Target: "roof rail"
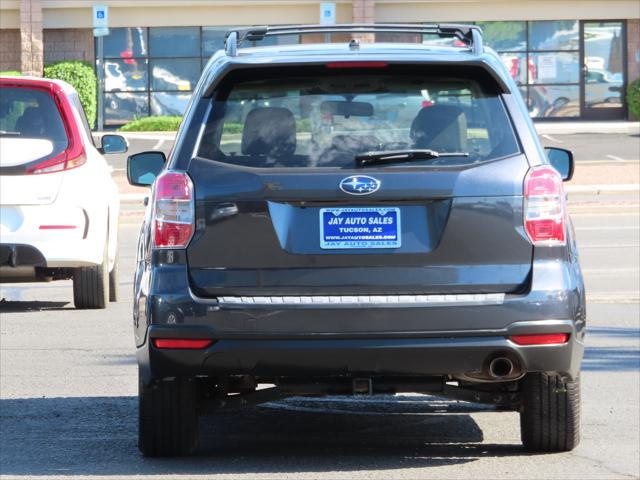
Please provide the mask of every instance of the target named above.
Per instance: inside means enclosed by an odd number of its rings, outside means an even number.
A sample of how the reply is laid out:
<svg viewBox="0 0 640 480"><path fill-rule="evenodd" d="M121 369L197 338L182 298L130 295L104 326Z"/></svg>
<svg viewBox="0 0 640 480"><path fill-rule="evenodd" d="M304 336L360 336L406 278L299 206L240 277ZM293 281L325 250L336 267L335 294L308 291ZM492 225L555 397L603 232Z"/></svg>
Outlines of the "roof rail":
<svg viewBox="0 0 640 480"><path fill-rule="evenodd" d="M428 24L424 25L414 24L337 24L335 25L301 25L279 26L265 26L249 27L230 31L226 34L225 45L225 51L228 56L236 56L238 45L243 41L260 41L269 36L295 35L306 34L349 33L407 33L436 35L442 38L456 38L468 45L474 54L479 55L483 53L483 41L481 27L474 25L452 24Z"/></svg>

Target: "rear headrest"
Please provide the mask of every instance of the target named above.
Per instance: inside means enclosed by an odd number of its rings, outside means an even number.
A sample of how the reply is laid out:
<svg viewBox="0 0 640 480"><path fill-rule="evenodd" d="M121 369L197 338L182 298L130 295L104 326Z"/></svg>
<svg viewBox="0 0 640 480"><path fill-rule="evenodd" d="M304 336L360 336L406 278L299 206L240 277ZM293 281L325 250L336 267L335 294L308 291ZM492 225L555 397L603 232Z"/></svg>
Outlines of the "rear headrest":
<svg viewBox="0 0 640 480"><path fill-rule="evenodd" d="M414 148L429 149L444 152L463 152L467 150L467 125L466 116L462 108L454 105L435 105L421 109L412 123L410 133Z"/></svg>
<svg viewBox="0 0 640 480"><path fill-rule="evenodd" d="M260 155L277 158L294 154L296 149L296 125L293 113L287 109L274 107L261 107L250 111L245 120L242 138L241 150L244 155Z"/></svg>
<svg viewBox="0 0 640 480"><path fill-rule="evenodd" d="M364 152L378 149L380 142L374 135L359 135L355 136L347 135L337 135L333 137L331 148L342 151L355 152Z"/></svg>

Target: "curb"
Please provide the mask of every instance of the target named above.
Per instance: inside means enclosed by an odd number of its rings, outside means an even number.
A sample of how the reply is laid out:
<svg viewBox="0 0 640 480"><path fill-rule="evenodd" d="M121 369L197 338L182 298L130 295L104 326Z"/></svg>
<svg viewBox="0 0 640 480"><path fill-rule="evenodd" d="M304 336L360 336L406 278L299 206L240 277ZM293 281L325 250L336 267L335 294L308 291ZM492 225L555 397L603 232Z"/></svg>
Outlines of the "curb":
<svg viewBox="0 0 640 480"><path fill-rule="evenodd" d="M640 122L534 122L535 127L539 135L550 134L564 135L577 134L626 134L635 135L640 134Z"/></svg>
<svg viewBox="0 0 640 480"><path fill-rule="evenodd" d="M597 184L593 185L570 185L565 187L565 193L576 193L599 194L604 192L625 193L629 193L640 192L640 184Z"/></svg>

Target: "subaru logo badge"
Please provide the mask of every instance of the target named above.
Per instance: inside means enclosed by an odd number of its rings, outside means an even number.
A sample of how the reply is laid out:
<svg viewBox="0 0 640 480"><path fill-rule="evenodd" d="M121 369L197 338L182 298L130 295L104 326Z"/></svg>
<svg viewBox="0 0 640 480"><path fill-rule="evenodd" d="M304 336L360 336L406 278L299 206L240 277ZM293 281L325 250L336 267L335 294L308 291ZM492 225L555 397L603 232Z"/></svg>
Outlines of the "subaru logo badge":
<svg viewBox="0 0 640 480"><path fill-rule="evenodd" d="M381 182L373 177L365 176L350 176L342 180L339 185L340 188L343 192L354 195L367 195L375 192L380 188Z"/></svg>

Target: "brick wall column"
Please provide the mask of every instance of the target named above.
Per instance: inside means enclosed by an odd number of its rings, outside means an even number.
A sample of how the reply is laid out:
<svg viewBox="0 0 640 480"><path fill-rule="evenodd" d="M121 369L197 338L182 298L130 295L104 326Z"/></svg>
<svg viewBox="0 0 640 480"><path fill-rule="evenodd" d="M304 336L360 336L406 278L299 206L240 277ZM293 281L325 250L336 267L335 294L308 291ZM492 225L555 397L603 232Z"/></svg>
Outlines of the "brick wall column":
<svg viewBox="0 0 640 480"><path fill-rule="evenodd" d="M353 23L375 23L375 0L352 0L353 12ZM358 35L353 35L353 37L358 39L363 42L375 42L375 34L360 34Z"/></svg>
<svg viewBox="0 0 640 480"><path fill-rule="evenodd" d="M42 76L44 55L43 48L43 17L42 8L40 0L20 0L20 21L21 43L21 72L26 75Z"/></svg>
<svg viewBox="0 0 640 480"><path fill-rule="evenodd" d="M375 23L375 0L353 0L352 4L353 6L353 23Z"/></svg>

